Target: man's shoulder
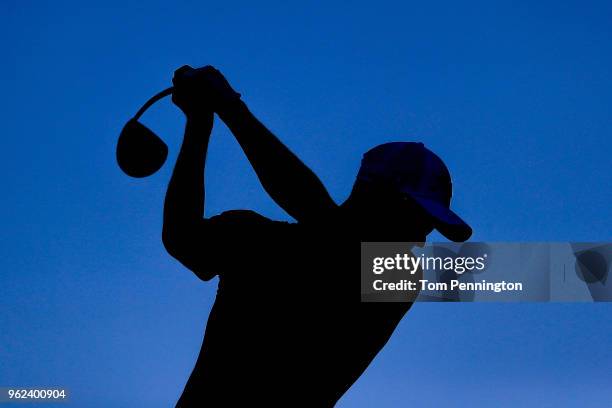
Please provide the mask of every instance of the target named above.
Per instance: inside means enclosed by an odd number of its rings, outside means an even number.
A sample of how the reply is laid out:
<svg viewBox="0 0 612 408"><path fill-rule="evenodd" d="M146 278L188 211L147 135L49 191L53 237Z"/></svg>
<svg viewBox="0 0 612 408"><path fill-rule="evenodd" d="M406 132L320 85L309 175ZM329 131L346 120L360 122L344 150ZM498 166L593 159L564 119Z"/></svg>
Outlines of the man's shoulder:
<svg viewBox="0 0 612 408"><path fill-rule="evenodd" d="M353 224L349 213L341 206L337 206L318 215L318 216L306 221L297 224L304 226L304 227L319 230L340 232L338 231L344 230L349 226Z"/></svg>
<svg viewBox="0 0 612 408"><path fill-rule="evenodd" d="M283 226L293 224L286 221L281 221L273 220L252 210L242 209L236 209L232 210L228 210L209 218L209 222L229 227L255 227L278 226Z"/></svg>
<svg viewBox="0 0 612 408"><path fill-rule="evenodd" d="M235 209L225 211L208 219L208 222L219 227L221 230L245 229L250 229L254 231L265 229L273 231L285 232L290 231L297 233L301 232L305 234L312 232L320 234L327 232L335 234L345 231L352 223L345 212L340 207L307 221L297 222L293 222L281 220L273 220L255 211L246 209Z"/></svg>
<svg viewBox="0 0 612 408"><path fill-rule="evenodd" d="M210 218L212 220L236 221L247 220L269 220L268 218L252 210L244 209L233 209L231 210L226 210L221 213Z"/></svg>

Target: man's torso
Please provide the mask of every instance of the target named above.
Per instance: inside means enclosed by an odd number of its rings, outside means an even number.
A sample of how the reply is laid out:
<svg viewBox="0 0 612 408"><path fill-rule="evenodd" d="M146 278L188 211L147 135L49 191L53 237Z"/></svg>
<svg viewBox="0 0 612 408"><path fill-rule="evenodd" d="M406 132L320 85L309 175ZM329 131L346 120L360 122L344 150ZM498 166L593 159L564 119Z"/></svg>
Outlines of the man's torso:
<svg viewBox="0 0 612 408"><path fill-rule="evenodd" d="M253 235L242 237L235 249L228 252L224 270L219 272L219 285L214 306L209 317L202 349L179 406L190 406L187 401L229 404L233 402L266 402L271 405L281 405L297 399L311 406L332 406L360 375L388 340L411 303L361 303L360 298L360 240L349 223L340 221L309 226L264 220Z"/></svg>

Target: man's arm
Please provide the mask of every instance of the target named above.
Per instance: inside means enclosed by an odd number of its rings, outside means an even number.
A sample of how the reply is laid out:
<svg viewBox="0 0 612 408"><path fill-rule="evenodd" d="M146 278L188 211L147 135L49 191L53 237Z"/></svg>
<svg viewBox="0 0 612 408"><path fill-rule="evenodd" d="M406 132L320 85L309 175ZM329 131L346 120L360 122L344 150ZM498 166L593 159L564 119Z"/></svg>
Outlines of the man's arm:
<svg viewBox="0 0 612 408"><path fill-rule="evenodd" d="M254 116L240 99L240 95L233 90L223 75L211 65L196 70L186 66L179 76L207 97L211 107L228 126L241 146L264 188L271 198L291 216L300 222L320 219L337 206L317 176Z"/></svg>
<svg viewBox="0 0 612 408"><path fill-rule="evenodd" d="M169 253L203 280L208 280L227 268L227 259L233 257L232 250L239 241L255 243L267 232L280 228L285 229L286 223L272 221L252 211L240 210L230 211L207 219L203 217L205 192L204 185L204 170L207 150L214 119L211 92L202 83L200 75L194 75L198 71L186 66L176 71L173 79L174 87L172 101L185 113L187 120L184 138L166 194L162 238L165 247ZM251 244L247 248L243 248L242 252L257 251L258 246Z"/></svg>
<svg viewBox="0 0 612 408"><path fill-rule="evenodd" d="M254 169L265 190L277 204L296 220L302 222L320 218L337 206L318 177L250 112L245 103L238 99L225 105L218 113L221 119L225 122L236 138Z"/></svg>
<svg viewBox="0 0 612 408"><path fill-rule="evenodd" d="M195 255L205 248L202 247L199 252L195 246L199 241L198 237L202 234L204 203L204 169L206 154L214 117L213 112L198 112L199 117L188 114L184 138L165 197L162 240L167 251L174 257L197 274L202 268L200 257Z"/></svg>

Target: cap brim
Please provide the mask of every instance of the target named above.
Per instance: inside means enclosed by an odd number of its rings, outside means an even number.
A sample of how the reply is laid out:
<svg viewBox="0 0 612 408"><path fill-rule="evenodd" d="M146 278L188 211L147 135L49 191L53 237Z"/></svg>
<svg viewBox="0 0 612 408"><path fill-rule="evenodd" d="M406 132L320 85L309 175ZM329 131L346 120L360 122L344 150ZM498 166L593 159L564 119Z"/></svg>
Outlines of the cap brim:
<svg viewBox="0 0 612 408"><path fill-rule="evenodd" d="M450 209L436 201L416 195L409 195L430 214L434 218L435 222L434 227L444 236L450 240L456 242L463 242L470 238L472 231L471 227Z"/></svg>

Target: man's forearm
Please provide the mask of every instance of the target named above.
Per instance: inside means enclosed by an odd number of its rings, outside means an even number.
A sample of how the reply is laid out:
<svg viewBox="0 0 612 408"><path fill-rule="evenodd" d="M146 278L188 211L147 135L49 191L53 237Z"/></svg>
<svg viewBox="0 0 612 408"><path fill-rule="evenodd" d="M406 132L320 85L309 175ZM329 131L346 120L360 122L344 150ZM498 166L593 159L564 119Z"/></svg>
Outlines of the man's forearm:
<svg viewBox="0 0 612 408"><path fill-rule="evenodd" d="M207 149L213 122L213 114L206 113L197 119L188 118L185 130L185 135L167 191L164 206L164 239L182 230L189 227L202 218L204 209L204 168Z"/></svg>
<svg viewBox="0 0 612 408"><path fill-rule="evenodd" d="M336 206L323 184L315 174L253 115L242 101L237 100L224 108L219 114L220 118L227 124L241 146L266 191L287 213L299 221L315 219Z"/></svg>

